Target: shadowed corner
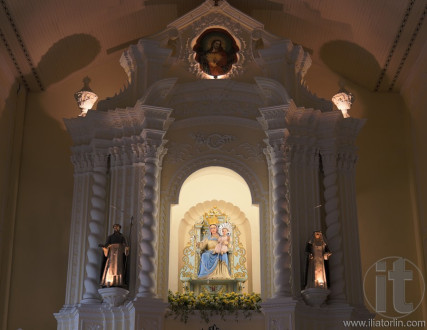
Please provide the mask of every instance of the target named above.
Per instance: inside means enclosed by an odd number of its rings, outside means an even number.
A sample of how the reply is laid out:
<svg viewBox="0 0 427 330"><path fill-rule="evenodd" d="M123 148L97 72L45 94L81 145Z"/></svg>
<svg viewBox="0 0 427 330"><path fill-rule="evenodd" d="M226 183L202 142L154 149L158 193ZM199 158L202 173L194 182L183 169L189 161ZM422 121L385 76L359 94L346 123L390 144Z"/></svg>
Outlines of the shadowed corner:
<svg viewBox="0 0 427 330"><path fill-rule="evenodd" d="M320 50L320 57L325 64L333 71L351 82L367 89L373 92L381 73L381 68L373 55L358 45L347 41L337 40L323 44Z"/></svg>
<svg viewBox="0 0 427 330"><path fill-rule="evenodd" d="M62 80L74 72L90 64L100 52L101 48L99 41L91 35L83 34L76 34L64 38L53 44L41 59L37 68L40 73L45 87Z"/></svg>

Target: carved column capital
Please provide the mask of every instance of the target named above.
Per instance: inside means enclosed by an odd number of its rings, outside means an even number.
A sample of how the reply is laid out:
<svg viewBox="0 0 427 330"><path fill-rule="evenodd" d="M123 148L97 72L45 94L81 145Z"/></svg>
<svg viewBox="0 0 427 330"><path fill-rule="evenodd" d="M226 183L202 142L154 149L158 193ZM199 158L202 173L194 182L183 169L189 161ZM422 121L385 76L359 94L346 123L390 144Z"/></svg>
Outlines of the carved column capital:
<svg viewBox="0 0 427 330"><path fill-rule="evenodd" d="M108 163L108 157L109 157L106 151L104 152L98 151L96 151L92 153L93 165L94 168L98 168L103 169L101 168L107 169Z"/></svg>
<svg viewBox="0 0 427 330"><path fill-rule="evenodd" d="M343 172L352 172L355 168L358 158L357 154L354 152L348 151L350 152L339 152L338 155L338 169Z"/></svg>
<svg viewBox="0 0 427 330"><path fill-rule="evenodd" d="M71 161L74 167L74 172L77 173L82 173L91 171L93 167L93 160L90 153L86 152L73 152L72 156L71 157Z"/></svg>
<svg viewBox="0 0 427 330"><path fill-rule="evenodd" d="M286 140L283 136L283 138L277 139L270 141L266 140L267 146L265 152L266 153L268 154L270 159L273 164L279 162L286 162L288 159L290 154L291 148L286 144Z"/></svg>

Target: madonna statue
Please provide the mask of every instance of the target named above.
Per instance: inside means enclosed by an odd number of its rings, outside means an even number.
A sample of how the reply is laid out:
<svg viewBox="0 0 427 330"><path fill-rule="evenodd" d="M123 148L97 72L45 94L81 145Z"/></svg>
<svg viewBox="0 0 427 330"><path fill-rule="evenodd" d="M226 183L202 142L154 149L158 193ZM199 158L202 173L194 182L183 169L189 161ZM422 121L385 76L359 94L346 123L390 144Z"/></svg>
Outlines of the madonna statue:
<svg viewBox="0 0 427 330"><path fill-rule="evenodd" d="M209 233L205 239L197 244L202 253L198 275L198 279L232 279L230 275L228 267L229 265L228 256L223 246L228 243L229 240L222 238L218 233L218 226L212 223L209 227ZM228 230L223 230L224 235L228 235ZM221 248L218 250L218 244L221 244Z"/></svg>

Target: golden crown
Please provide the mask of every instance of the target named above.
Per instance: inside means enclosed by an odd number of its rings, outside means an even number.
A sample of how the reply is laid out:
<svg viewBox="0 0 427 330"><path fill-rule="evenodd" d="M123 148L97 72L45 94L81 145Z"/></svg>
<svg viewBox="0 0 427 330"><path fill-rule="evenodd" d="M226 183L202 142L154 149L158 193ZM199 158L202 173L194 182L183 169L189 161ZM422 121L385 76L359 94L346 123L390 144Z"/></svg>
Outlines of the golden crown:
<svg viewBox="0 0 427 330"><path fill-rule="evenodd" d="M219 224L217 223L219 222L217 216L208 216L210 217L206 217L206 219L209 225L215 224Z"/></svg>

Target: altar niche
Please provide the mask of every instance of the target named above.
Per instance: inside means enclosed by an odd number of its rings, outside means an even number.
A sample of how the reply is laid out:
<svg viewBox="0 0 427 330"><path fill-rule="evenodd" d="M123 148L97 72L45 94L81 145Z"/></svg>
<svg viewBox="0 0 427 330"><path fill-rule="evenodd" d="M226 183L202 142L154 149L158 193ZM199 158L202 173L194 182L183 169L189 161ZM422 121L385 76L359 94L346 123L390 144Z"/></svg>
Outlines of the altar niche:
<svg viewBox="0 0 427 330"><path fill-rule="evenodd" d="M216 207L214 207L200 217L200 222L196 223L189 233L190 238L187 242L183 252L183 261L184 265L180 271L180 278L185 292L191 291L196 293L207 292L211 294L229 292L236 292L241 293L244 284L247 280L246 257L246 251L240 239L241 233L238 226L232 224L230 217Z"/></svg>
<svg viewBox="0 0 427 330"><path fill-rule="evenodd" d="M221 292L261 292L260 271L259 206L253 205L249 188L244 179L234 171L221 167L206 167L191 174L185 181L180 190L179 204L171 206L169 250L169 290L183 292L187 291L216 293ZM207 241L210 236L216 236L215 241ZM217 235L218 230L228 237ZM212 235L212 226L215 226L215 234ZM215 246L222 241L222 247Z"/></svg>

